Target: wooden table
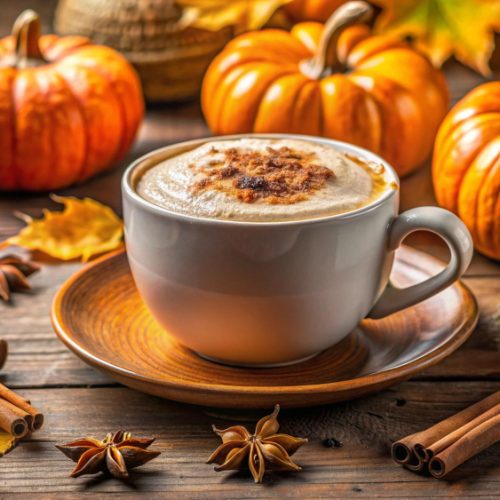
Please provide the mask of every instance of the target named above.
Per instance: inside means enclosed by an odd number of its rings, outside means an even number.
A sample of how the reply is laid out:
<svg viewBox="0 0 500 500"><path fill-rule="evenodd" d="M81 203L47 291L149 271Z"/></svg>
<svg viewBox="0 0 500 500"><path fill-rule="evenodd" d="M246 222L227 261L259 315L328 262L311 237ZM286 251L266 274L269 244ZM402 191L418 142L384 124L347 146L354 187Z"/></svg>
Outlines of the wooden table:
<svg viewBox="0 0 500 500"><path fill-rule="evenodd" d="M500 388L500 265L476 254L464 280L476 294L482 311L479 325L469 341L448 359L417 377L374 396L343 404L282 412L281 421L283 431L309 437L310 443L296 454L296 459L305 469L299 474L271 474L262 485L255 485L247 473L216 473L204 462L219 441L210 428L210 423L225 424L238 421L251 423L258 415L254 413L234 413L185 405L159 399L125 388L81 362L56 337L50 324L49 309L53 295L63 281L81 266L77 263L61 263L44 259L42 271L31 279L35 289L30 294L16 294L12 305L0 304L0 337L7 339L10 347L9 360L0 375L0 380L29 398L46 413L45 427L0 461L0 497L12 492L46 499L57 493L87 496L108 492L120 496L151 495L168 491L172 498L361 497L394 497L469 496L491 498L500 495L500 446L491 448L465 464L443 481L422 477L395 466L389 457L389 446L393 440L426 427ZM101 436L120 427L139 435L154 435L163 455L138 471L127 484L100 476L74 480L67 476L73 464L53 446L85 435ZM209 134L196 103L150 109L133 151L117 169L82 186L59 192L64 195L89 196L104 202L120 212L119 180L124 166L131 160L159 146ZM0 199L0 240L16 232L23 225L11 214L14 209L38 216L41 208L53 206L46 194L30 196L1 194ZM434 203L428 165L402 182L402 209ZM479 76L455 64L448 64L446 70L454 101L482 80ZM436 255L447 258L442 244L428 235L420 234L412 238L411 243ZM15 2L0 19L0 33L5 33L23 2ZM40 0L29 4L43 10L45 22L50 20L53 3ZM344 444L334 449L323 446L322 440L333 436Z"/></svg>

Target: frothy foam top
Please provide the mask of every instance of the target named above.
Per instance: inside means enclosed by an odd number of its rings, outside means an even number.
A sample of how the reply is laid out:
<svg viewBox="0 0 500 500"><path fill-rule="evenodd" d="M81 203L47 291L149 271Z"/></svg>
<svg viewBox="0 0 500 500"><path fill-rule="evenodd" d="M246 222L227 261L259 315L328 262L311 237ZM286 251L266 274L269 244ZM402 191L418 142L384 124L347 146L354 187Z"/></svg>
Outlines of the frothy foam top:
<svg viewBox="0 0 500 500"><path fill-rule="evenodd" d="M384 167L380 165L370 165L328 146L296 139L247 139L210 141L195 149L167 159L147 170L139 180L136 188L139 195L151 202L174 212L199 217L247 221L283 221L319 217L352 211L371 202L388 187L384 174Z"/></svg>

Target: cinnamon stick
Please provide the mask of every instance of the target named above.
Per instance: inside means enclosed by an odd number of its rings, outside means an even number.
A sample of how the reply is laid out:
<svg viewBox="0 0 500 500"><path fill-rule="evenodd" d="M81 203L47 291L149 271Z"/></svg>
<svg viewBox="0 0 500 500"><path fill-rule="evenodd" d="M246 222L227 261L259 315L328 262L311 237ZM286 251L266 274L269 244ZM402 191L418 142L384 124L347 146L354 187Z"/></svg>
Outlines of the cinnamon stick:
<svg viewBox="0 0 500 500"><path fill-rule="evenodd" d="M418 459L413 449L414 445L414 437L421 433L416 433L418 434L413 434L393 443L391 447L391 453L393 460L397 463L401 465L405 465Z"/></svg>
<svg viewBox="0 0 500 500"><path fill-rule="evenodd" d="M2 339L0 339L0 369L3 367L7 358L8 350L8 346L6 341Z"/></svg>
<svg viewBox="0 0 500 500"><path fill-rule="evenodd" d="M426 469L427 465L427 462L418 458L414 453L412 453L410 458L404 465L405 468L414 472L420 472Z"/></svg>
<svg viewBox="0 0 500 500"><path fill-rule="evenodd" d="M20 438L26 435L29 431L29 422L26 418L28 414L14 405L4 399L0 399L0 428L17 438Z"/></svg>
<svg viewBox="0 0 500 500"><path fill-rule="evenodd" d="M423 431L413 434L392 444L391 452L394 460L398 463L404 465L412 461L414 455L421 460L426 462L432 457L428 450L431 446L477 417L486 412L500 403L500 390L477 403L446 419Z"/></svg>
<svg viewBox="0 0 500 500"><path fill-rule="evenodd" d="M471 431L478 427L479 425L493 417L500 415L500 403L489 410L481 414L461 427L447 435L438 441L426 448L427 455L431 458L447 448Z"/></svg>
<svg viewBox="0 0 500 500"><path fill-rule="evenodd" d="M0 401L3 399L26 413L30 418L25 418L31 431L39 430L43 424L44 418L41 412L30 404L30 401L22 397L2 384L0 382Z"/></svg>
<svg viewBox="0 0 500 500"><path fill-rule="evenodd" d="M474 428L464 435L450 446L431 459L429 466L430 473L436 478L441 478L470 458L490 446L500 441L500 415L497 414Z"/></svg>

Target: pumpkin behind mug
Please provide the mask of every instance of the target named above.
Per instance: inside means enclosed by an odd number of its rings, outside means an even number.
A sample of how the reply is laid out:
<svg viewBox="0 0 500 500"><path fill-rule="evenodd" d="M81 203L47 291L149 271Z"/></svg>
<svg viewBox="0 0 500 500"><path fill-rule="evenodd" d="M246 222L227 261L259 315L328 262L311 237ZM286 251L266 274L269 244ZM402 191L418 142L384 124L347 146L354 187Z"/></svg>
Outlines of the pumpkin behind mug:
<svg viewBox="0 0 500 500"><path fill-rule="evenodd" d="M324 26L315 22L299 23L289 32L271 29L243 34L231 41L214 60L206 73L202 90L202 108L210 128L215 134L258 133L294 133L327 137L355 144L377 153L394 166L400 175L405 175L417 168L430 155L437 129L447 110L448 94L443 74L434 68L427 58L401 41L387 36L373 36L367 26L354 24L368 21L374 10L365 2L353 1L339 7Z"/></svg>
<svg viewBox="0 0 500 500"><path fill-rule="evenodd" d="M52 35L40 36L40 20L35 12L29 10L22 13L15 22L12 36L0 39L0 190L18 190L37 191L58 189L87 179L111 166L126 153L132 143L144 113L144 107L140 83L130 64L117 52L107 47L94 45L86 38L77 36L59 37Z"/></svg>
<svg viewBox="0 0 500 500"><path fill-rule="evenodd" d="M492 258L500 260L500 82L490 82L473 89L452 108L440 127L436 140L433 159L433 182L437 200L440 205L458 215L465 223L472 235L476 248L482 253Z"/></svg>

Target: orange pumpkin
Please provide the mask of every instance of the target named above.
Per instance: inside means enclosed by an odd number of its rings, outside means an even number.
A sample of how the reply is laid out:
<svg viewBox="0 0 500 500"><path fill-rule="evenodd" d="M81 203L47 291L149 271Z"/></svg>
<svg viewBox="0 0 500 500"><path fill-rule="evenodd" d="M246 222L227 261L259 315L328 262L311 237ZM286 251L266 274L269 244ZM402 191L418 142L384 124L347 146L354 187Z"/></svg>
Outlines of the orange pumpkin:
<svg viewBox="0 0 500 500"><path fill-rule="evenodd" d="M325 22L333 12L336 9L342 4L346 2L346 0L292 0L291 2L285 5L284 10L294 21L306 21L304 20L312 21Z"/></svg>
<svg viewBox="0 0 500 500"><path fill-rule="evenodd" d="M267 30L246 33L232 40L212 63L205 76L202 91L202 108L210 129L217 134L256 132L261 133L292 133L324 136L356 144L378 153L396 167L400 175L404 175L416 168L431 152L436 131L447 110L448 94L444 78L422 54L413 50L403 42L384 36L372 36L365 25L348 26L368 18L373 10L366 2L346 3L334 13L325 26L313 22L297 24L290 33L282 30ZM336 71L340 66L345 72Z"/></svg>
<svg viewBox="0 0 500 500"><path fill-rule="evenodd" d="M453 107L441 125L436 140L433 161L433 181L437 200L440 205L456 213L466 224L472 235L477 249L491 258L500 259L500 82L490 82L475 88Z"/></svg>
<svg viewBox="0 0 500 500"><path fill-rule="evenodd" d="M76 36L62 37L51 35L40 36L40 20L34 11L25 11L17 20L13 29L13 35L0 40L0 190L52 190L85 180L107 168L124 155L131 145L143 115L143 102L140 84L134 71L126 60L117 52L107 47L92 45L88 39Z"/></svg>

